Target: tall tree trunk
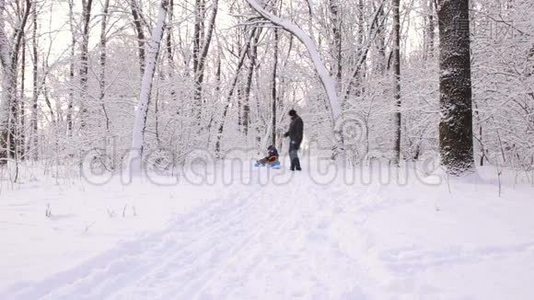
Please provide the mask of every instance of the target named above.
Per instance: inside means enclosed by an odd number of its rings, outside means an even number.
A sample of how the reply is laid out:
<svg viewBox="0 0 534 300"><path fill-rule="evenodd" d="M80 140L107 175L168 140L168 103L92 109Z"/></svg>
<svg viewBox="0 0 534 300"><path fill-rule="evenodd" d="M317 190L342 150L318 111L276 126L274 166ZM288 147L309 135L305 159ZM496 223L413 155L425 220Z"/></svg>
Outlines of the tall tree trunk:
<svg viewBox="0 0 534 300"><path fill-rule="evenodd" d="M366 44L361 46L362 50L358 54L358 60L347 81L346 87L343 98L343 102L346 102L349 96L351 95L354 84L354 80L358 80L363 72L362 71L365 67L365 63L373 42L378 35L378 34L382 29L384 25L386 18L383 13L383 10L386 0L382 0L380 5L376 10L374 14L373 20L371 22L368 35ZM363 28L364 24L359 24L359 31L362 31L358 36L363 37ZM360 11L363 11L363 1L359 0ZM363 20L363 15L360 15L360 20ZM363 38L362 39L359 44L363 44Z"/></svg>
<svg viewBox="0 0 534 300"><path fill-rule="evenodd" d="M204 30L205 2L202 0L197 0L196 11L193 55L194 71L194 102L197 108L197 120L200 130L202 106L202 93L205 71L205 64L211 43L216 23L216 19L218 12L218 0L214 0L213 3L212 13L210 17L206 33Z"/></svg>
<svg viewBox="0 0 534 300"><path fill-rule="evenodd" d="M73 0L69 0L69 25L71 33L71 44L69 66L69 84L70 82L69 90L69 94L67 112L66 118L67 128L67 135L71 138L73 131L73 117L74 95L75 57L76 45L76 38L74 24L74 15ZM36 86L35 82L33 86Z"/></svg>
<svg viewBox="0 0 534 300"><path fill-rule="evenodd" d="M331 23L332 28L333 40L335 64L335 72L334 72L338 87L338 92L341 90L342 72L342 23L339 11L340 10L339 1L337 0L329 0L329 7L331 15Z"/></svg>
<svg viewBox="0 0 534 300"><path fill-rule="evenodd" d="M148 55L146 60L145 69L143 76L139 102L132 134L132 144L130 156L128 160L130 171L134 173L139 173L142 169L142 162L144 150L144 139L148 113L150 103L153 80L156 69L160 48L161 41L163 37L169 4L169 0L161 0L157 22L152 31L151 39L147 44L147 51Z"/></svg>
<svg viewBox="0 0 534 300"><path fill-rule="evenodd" d="M91 12L93 0L82 0L82 6L83 4L82 13L82 38L80 50L80 69L79 73L80 77L80 112L81 110L80 119L81 117L80 124L82 132L87 140L87 138L84 131L87 125L88 119L90 115L89 110L89 105L88 101L89 97L88 92L88 69L89 65L88 58L88 52L90 32L90 26Z"/></svg>
<svg viewBox="0 0 534 300"><path fill-rule="evenodd" d="M201 29L203 28L202 24L205 20L202 18L203 2L202 0L195 0L195 16L193 38L193 50L192 55L193 63L194 85L194 97L195 105L197 108L197 112L201 110L200 106L201 102L201 87L198 83L198 78L199 64L201 48Z"/></svg>
<svg viewBox="0 0 534 300"><path fill-rule="evenodd" d="M99 99L105 119L106 129L107 133L109 133L110 127L110 119L106 107L105 101L106 77L106 67L107 51L106 53L107 39L106 33L107 29L107 23L109 11L109 0L105 0L102 13L101 29L100 42L100 73L99 84L100 92Z"/></svg>
<svg viewBox="0 0 534 300"><path fill-rule="evenodd" d="M401 38L400 33L400 0L394 0L393 4L394 16L393 28L394 30L394 47L393 51L394 61L394 90L395 108L394 121L395 131L394 148L395 156L394 160L397 165L400 163L401 157L401 126L402 122L401 117L401 87L400 83L401 77L400 46L400 42Z"/></svg>
<svg viewBox="0 0 534 300"><path fill-rule="evenodd" d="M0 64L3 70L2 91L3 89L2 98L3 97L0 108L0 164L5 164L8 158L13 158L16 154L16 138L18 106L19 102L17 90L17 74L19 54L25 29L26 24L31 11L31 4L30 0L26 0L20 20L16 26L12 38L8 39L5 26L5 0L0 0Z"/></svg>
<svg viewBox="0 0 534 300"><path fill-rule="evenodd" d="M223 110L222 116L219 127L217 133L217 137L215 147L216 156L220 158L222 136L223 136L225 121L231 102L233 96L235 92L236 87L239 81L240 73L246 57L247 52L248 52L253 38L257 29L258 28L254 28L248 37L242 50L241 51L238 62L234 77L227 97L225 106Z"/></svg>
<svg viewBox="0 0 534 300"><path fill-rule="evenodd" d="M262 31L260 27L256 32L249 54L250 62L247 74L247 79L246 83L244 100L243 115L243 131L246 137L248 135L250 122L250 99L253 77L256 66L259 40Z"/></svg>
<svg viewBox="0 0 534 300"><path fill-rule="evenodd" d="M32 105L31 116L31 137L32 141L31 145L32 151L32 158L37 161L39 157L39 148L38 125L38 105L39 87L38 68L39 58L38 53L37 18L37 11L35 6L32 12L33 24L32 39L33 73L32 79L33 83Z"/></svg>
<svg viewBox="0 0 534 300"><path fill-rule="evenodd" d="M435 3L434 5L435 0L425 0L423 1L426 12L425 10L426 17L425 15L426 24L424 32L424 55L425 59L434 57L435 39L435 22L434 18L435 10L434 12Z"/></svg>
<svg viewBox="0 0 534 300"><path fill-rule="evenodd" d="M472 113L472 97L470 53L469 4L469 0L439 0L437 10L439 22L440 52L440 93L441 119L439 129L441 162L446 168L449 174L457 176L473 171L474 167Z"/></svg>
<svg viewBox="0 0 534 300"><path fill-rule="evenodd" d="M173 54L173 42L172 29L174 17L174 0L170 0L169 4L168 21L167 28L166 45L167 61L169 70L168 75L171 85L170 89L171 89L170 93L172 102L179 106L178 101L176 87L174 83L174 79L176 74L174 59ZM179 109L176 113L179 114Z"/></svg>
<svg viewBox="0 0 534 300"><path fill-rule="evenodd" d="M271 140L272 145L276 145L276 135L277 113L277 96L278 98L277 89L277 78L279 50L279 33L277 27L274 30L274 55L273 60L274 60L273 64L272 87L272 142Z"/></svg>
<svg viewBox="0 0 534 300"><path fill-rule="evenodd" d="M26 121L26 104L25 91L26 85L25 87L26 67L26 41L23 39L21 50L22 55L21 60L21 75L20 98L20 116L18 137L17 141L18 145L17 146L19 158L22 160L25 159L26 139L25 135Z"/></svg>
<svg viewBox="0 0 534 300"><path fill-rule="evenodd" d="M11 47L5 31L5 0L0 0L0 56L3 74L2 79L2 99L0 109L1 116L0 117L0 164L3 165L7 163L7 159L10 158L9 143L9 138L10 120L11 116L9 108L13 97L14 89L12 82L12 77L15 76L11 63Z"/></svg>
<svg viewBox="0 0 534 300"><path fill-rule="evenodd" d="M378 60L376 63L379 75L384 75L386 68L386 39L385 30L383 24L379 24L381 25L377 25L377 34L376 36L377 40L376 45L378 53ZM384 18L384 7L381 5L378 9L378 18Z"/></svg>
<svg viewBox="0 0 534 300"><path fill-rule="evenodd" d="M143 28L141 11L139 7L138 0L130 0L130 6L132 14L134 26L135 31L136 31L138 47L138 52L140 68L140 73L142 77L144 73L145 63L145 40L146 40Z"/></svg>

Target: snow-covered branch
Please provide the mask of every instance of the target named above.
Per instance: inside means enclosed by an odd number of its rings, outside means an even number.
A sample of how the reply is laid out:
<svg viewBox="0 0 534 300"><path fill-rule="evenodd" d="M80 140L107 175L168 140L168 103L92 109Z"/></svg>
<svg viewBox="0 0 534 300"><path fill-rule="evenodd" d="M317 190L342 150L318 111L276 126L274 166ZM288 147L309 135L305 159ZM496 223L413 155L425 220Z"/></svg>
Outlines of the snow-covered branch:
<svg viewBox="0 0 534 300"><path fill-rule="evenodd" d="M336 81L332 78L323 61L318 48L316 44L309 35L296 24L292 23L292 22L281 18L265 10L259 2L255 0L246 0L250 6L262 16L272 22L272 23L281 27L295 36L304 44L308 52L327 94L332 116L332 120L336 120L341 114L341 105L338 99L336 88Z"/></svg>

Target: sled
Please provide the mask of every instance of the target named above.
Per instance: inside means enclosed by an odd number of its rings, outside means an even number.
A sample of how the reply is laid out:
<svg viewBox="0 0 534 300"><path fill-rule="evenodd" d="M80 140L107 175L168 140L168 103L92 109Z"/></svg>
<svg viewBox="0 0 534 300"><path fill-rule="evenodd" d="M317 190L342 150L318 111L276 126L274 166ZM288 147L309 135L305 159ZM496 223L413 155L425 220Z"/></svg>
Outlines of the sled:
<svg viewBox="0 0 534 300"><path fill-rule="evenodd" d="M272 164L262 164L257 161L254 166L257 167L265 167L273 169L281 169L281 163L278 161Z"/></svg>

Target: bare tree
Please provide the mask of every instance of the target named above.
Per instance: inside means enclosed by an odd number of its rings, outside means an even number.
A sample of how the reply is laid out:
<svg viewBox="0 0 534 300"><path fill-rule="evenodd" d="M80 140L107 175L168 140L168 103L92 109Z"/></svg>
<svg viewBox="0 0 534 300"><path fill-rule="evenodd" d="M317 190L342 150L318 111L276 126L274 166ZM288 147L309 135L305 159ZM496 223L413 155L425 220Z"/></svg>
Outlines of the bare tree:
<svg viewBox="0 0 534 300"><path fill-rule="evenodd" d="M89 106L88 100L89 98L88 92L88 88L89 52L90 25L91 15L92 6L93 0L82 0L82 30L80 48L80 69L79 73L80 81L80 126L83 131L86 128L88 119L90 115L88 106Z"/></svg>
<svg viewBox="0 0 534 300"><path fill-rule="evenodd" d="M163 37L167 15L169 8L169 0L161 0L157 22L152 31L152 35L150 40L147 44L147 51L148 55L146 61L139 100L132 136L132 143L130 156L128 160L130 171L137 173L141 171L144 148L144 138L149 106L150 105L154 74L155 74L160 48L161 41Z"/></svg>
<svg viewBox="0 0 534 300"><path fill-rule="evenodd" d="M246 82L244 99L243 112L243 130L245 135L248 135L249 130L250 118L250 100L252 84L255 69L256 69L257 65L258 45L262 31L260 27L256 32L251 48L249 52L249 65Z"/></svg>
<svg viewBox="0 0 534 300"><path fill-rule="evenodd" d="M329 103L329 107L331 111L331 121L334 122L341 114L341 106L338 100L338 96L336 90L336 82L330 75L321 57L320 53L316 44L307 33L295 24L290 21L281 18L267 11L255 0L246 0L253 9L260 14L260 15L274 24L281 27L292 34L304 44L308 52L328 97Z"/></svg>
<svg viewBox="0 0 534 300"><path fill-rule="evenodd" d="M134 27L137 36L138 50L140 69L141 77L144 72L145 64L145 40L146 40L143 27L142 20L142 16L140 8L137 0L130 0L130 6L133 19Z"/></svg>
<svg viewBox="0 0 534 300"><path fill-rule="evenodd" d="M424 54L427 59L434 57L435 45L435 22L434 18L435 12L434 8L435 6L435 0L423 0L424 5L426 10L426 16L425 18L426 22L424 38Z"/></svg>
<svg viewBox="0 0 534 300"><path fill-rule="evenodd" d="M6 159L15 157L17 151L16 146L16 135L18 115L18 105L17 80L19 55L25 29L31 10L31 0L25 0L25 7L15 26L12 38L8 39L6 31L5 8L5 0L0 0L0 61L3 71L3 79L2 83L3 91L3 97L0 109L0 164L6 164Z"/></svg>
<svg viewBox="0 0 534 300"><path fill-rule="evenodd" d="M75 64L76 40L76 36L74 22L74 5L73 0L68 0L69 10L69 26L71 34L71 43L69 65L69 91L67 109L66 119L67 127L67 135L72 136L74 123L73 119L74 101L74 90L75 68Z"/></svg>
<svg viewBox="0 0 534 300"><path fill-rule="evenodd" d="M193 54L194 74L194 102L196 107L198 124L200 125L201 119L202 97L202 88L204 80L207 55L208 55L215 27L216 18L218 13L218 0L213 0L212 11L207 28L207 32L204 32L204 19L203 17L205 9L205 5L204 0L196 0L196 2L194 44Z"/></svg>
<svg viewBox="0 0 534 300"><path fill-rule="evenodd" d="M39 152L38 121L38 107L39 89L38 66L39 62L38 45L38 29L37 8L35 4L32 10L33 27L32 36L33 77L33 91L32 98L31 121L31 144L32 149L31 153L34 160L38 160L39 156Z"/></svg>
<svg viewBox="0 0 534 300"><path fill-rule="evenodd" d="M339 0L329 0L329 7L331 15L331 25L332 29L335 63L335 72L333 72L337 81L338 87L341 90L342 74L342 31L342 20L340 14L340 7Z"/></svg>
<svg viewBox="0 0 534 300"><path fill-rule="evenodd" d="M394 88L395 110L394 117L395 135L395 139L394 146L395 156L394 160L398 166L400 162L401 158L401 127L402 123L401 116L401 87L400 83L401 77L400 46L401 37L400 22L400 0L393 0L393 16L394 20L393 24L394 36L394 45L393 49L394 65Z"/></svg>
<svg viewBox="0 0 534 300"><path fill-rule="evenodd" d="M245 61L246 55L251 45L251 42L256 32L257 28L253 28L251 32L246 39L245 44L239 55L237 66L232 81L226 100L217 134L217 138L215 148L216 155L220 157L221 147L221 143L224 130L225 121L231 102L233 95L234 97L236 87L239 81L240 73Z"/></svg>
<svg viewBox="0 0 534 300"><path fill-rule="evenodd" d="M107 111L105 102L106 78L106 66L107 54L106 50L107 42L107 35L106 37L107 29L107 24L109 12L109 0L105 0L103 6L101 26L100 43L100 55L99 59L100 61L100 65L99 84L100 92L99 99L105 119L106 123L106 129L108 134L110 129L110 119Z"/></svg>
<svg viewBox="0 0 534 300"><path fill-rule="evenodd" d="M276 145L276 135L277 113L278 98L277 87L277 78L279 54L279 33L277 27L274 30L274 50L273 65L272 88L272 112L271 110L272 116L272 145Z"/></svg>

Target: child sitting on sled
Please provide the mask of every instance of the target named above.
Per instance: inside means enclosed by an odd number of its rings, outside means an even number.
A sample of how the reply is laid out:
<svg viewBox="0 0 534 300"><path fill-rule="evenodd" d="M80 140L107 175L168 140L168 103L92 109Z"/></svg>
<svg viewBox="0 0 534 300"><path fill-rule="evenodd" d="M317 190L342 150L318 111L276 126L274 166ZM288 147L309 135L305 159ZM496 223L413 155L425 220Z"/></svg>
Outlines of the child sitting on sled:
<svg viewBox="0 0 534 300"><path fill-rule="evenodd" d="M279 155L277 149L272 145L270 145L267 149L268 153L269 154L265 157L261 159L256 162L256 166L264 166L269 165L267 166L275 167L280 165L279 159Z"/></svg>

